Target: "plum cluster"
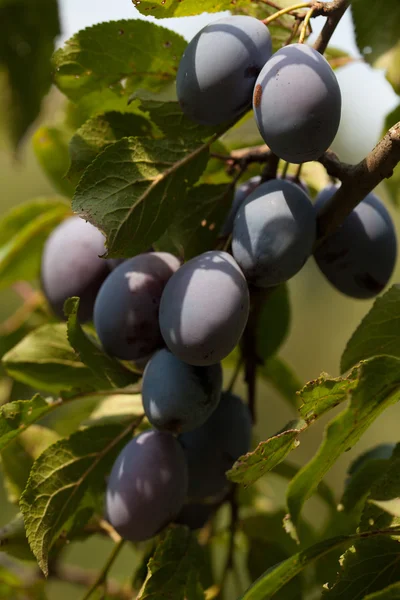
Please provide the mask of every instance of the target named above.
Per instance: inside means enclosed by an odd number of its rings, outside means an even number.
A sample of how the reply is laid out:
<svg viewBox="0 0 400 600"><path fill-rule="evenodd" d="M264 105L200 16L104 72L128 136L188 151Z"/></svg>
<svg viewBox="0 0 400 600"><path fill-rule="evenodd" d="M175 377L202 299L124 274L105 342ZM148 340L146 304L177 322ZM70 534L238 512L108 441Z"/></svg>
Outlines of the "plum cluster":
<svg viewBox="0 0 400 600"><path fill-rule="evenodd" d="M262 138L275 154L286 161L297 163L318 159L331 144L339 127L341 112L341 94L337 80L329 64L323 56L313 48L300 43L286 46L273 54L270 34L266 26L255 18L246 16L229 16L213 22L202 29L189 43L181 59L177 74L176 91L181 108L186 115L201 124L217 125L232 121L253 105L254 116Z"/></svg>
<svg viewBox="0 0 400 600"><path fill-rule="evenodd" d="M106 517L123 538L134 541L148 540L173 520L193 528L201 527L232 488L225 474L239 457L250 450L252 423L249 409L238 396L223 390L221 361L239 344L250 314L250 287L273 288L294 277L313 253L321 272L339 291L357 298L371 298L385 287L393 271L397 250L394 226L385 206L371 193L350 214L340 228L316 247L317 215L336 192L335 185L322 190L313 206L306 184L295 178L278 176L266 181L257 175L237 186L231 209L219 234L231 240L230 251L210 250L183 263L168 252L149 251L125 260L105 260L105 238L95 227L74 215L54 230L43 249L41 277L43 290L56 315L62 317L64 301L71 296L80 296L79 320L93 321L103 351L142 372L142 405L150 427L131 440L122 450L113 467L107 484ZM317 159L330 146L339 125L341 102L339 87L330 66L318 52L302 44L293 44L273 54L268 28L256 19L244 16L223 18L207 26L190 42L182 58L177 75L177 95L185 113L202 124L215 125L235 118L252 105L261 136L278 157L294 163Z"/></svg>

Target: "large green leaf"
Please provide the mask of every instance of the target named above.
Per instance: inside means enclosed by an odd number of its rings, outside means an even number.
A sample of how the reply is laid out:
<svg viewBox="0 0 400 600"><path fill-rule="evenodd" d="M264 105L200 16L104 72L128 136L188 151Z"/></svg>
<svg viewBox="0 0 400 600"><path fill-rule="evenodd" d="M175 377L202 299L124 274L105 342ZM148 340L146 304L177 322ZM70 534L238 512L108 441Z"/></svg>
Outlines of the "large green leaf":
<svg viewBox="0 0 400 600"><path fill-rule="evenodd" d="M247 591L241 596L240 600L266 600L272 598L279 598L278 592L290 581L304 569L318 559L324 556L337 548L345 548L350 546L361 536L367 538L362 542L369 542L375 546L377 551L379 546L384 544L391 532L386 530L382 535L379 531L372 532L350 536L340 536L323 541L308 548L292 556L269 570L253 583ZM348 599L356 600L354 596L347 595L342 597ZM381 566L388 557L384 554L381 559ZM398 533L400 529L393 529L393 533ZM389 538L389 542L394 541Z"/></svg>
<svg viewBox="0 0 400 600"><path fill-rule="evenodd" d="M105 487L105 478L122 448L129 440L136 425L135 421L128 426L108 425L93 427L79 431L49 447L35 462L32 468L28 483L20 501L20 508L24 517L27 536L32 550L42 571L47 575L48 571L48 552L63 529L67 532L72 523L72 519L84 502L85 507L91 507Z"/></svg>
<svg viewBox="0 0 400 600"><path fill-rule="evenodd" d="M231 470L227 471L227 477L233 482L249 485L253 483L284 460L289 453L299 445L298 437L301 432L301 426L288 429L272 437L265 441L259 443L256 449L239 458L235 463Z"/></svg>
<svg viewBox="0 0 400 600"><path fill-rule="evenodd" d="M98 107L103 113L104 100L115 99L119 101L121 110L126 109L130 95L139 88L143 88L158 92L169 86L174 82L180 57L186 46L185 40L175 32L143 20L122 20L97 24L79 32L66 42L65 46L57 51L53 57L53 65L55 69L55 83L63 93L76 103L86 96L91 96L91 103L95 106L98 99Z"/></svg>
<svg viewBox="0 0 400 600"><path fill-rule="evenodd" d="M99 380L86 365L81 362L78 356L68 342L67 331L67 325L63 323L45 325L35 330L27 336L3 357L3 364L10 375L15 379L38 389L60 394L61 390L81 389L95 389Z"/></svg>
<svg viewBox="0 0 400 600"><path fill-rule="evenodd" d="M46 238L55 226L71 213L68 203L56 198L39 198L28 202L12 209L0 220L0 289L10 285L19 280L31 280L37 278L39 274L42 250Z"/></svg>
<svg viewBox="0 0 400 600"><path fill-rule="evenodd" d="M400 164L395 167L392 177L384 181L385 186L388 191L393 204L397 207L400 205ZM383 135L393 126L400 121L400 103L392 112L388 114L385 120L384 130Z"/></svg>
<svg viewBox="0 0 400 600"><path fill-rule="evenodd" d="M65 304L65 311L68 318L67 330L68 334L68 339L72 347L85 365L89 367L92 373L92 378L96 380L96 388L105 389L115 387L125 387L134 383L139 379L138 375L124 367L119 361L104 353L99 346L83 329L79 322L78 318L79 298L69 298Z"/></svg>
<svg viewBox="0 0 400 600"><path fill-rule="evenodd" d="M166 598L177 600L189 599L194 600L201 600L205 599L199 580L199 573L201 569L202 553L195 535L185 527L171 527L162 535L158 541L155 552L148 564L148 573L147 578L137 598L139 600L162 600Z"/></svg>
<svg viewBox="0 0 400 600"><path fill-rule="evenodd" d="M351 4L357 44L364 57L370 64L374 64L381 56L391 50L399 42L400 18L400 5L398 0L385 0L384 6L381 0L352 0Z"/></svg>
<svg viewBox="0 0 400 600"><path fill-rule="evenodd" d="M382 296L377 298L372 308L362 321L350 339L342 356L341 361L341 372L347 371L352 366L364 359L379 355L390 355L400 358L400 285L394 285Z"/></svg>
<svg viewBox="0 0 400 600"><path fill-rule="evenodd" d="M185 204L175 213L173 221L164 234L156 244L157 249L167 250L178 252L186 261L196 256L215 246L220 230L232 202L233 196L233 189L231 185L222 184L218 185L202 184L188 190Z"/></svg>
<svg viewBox="0 0 400 600"><path fill-rule="evenodd" d="M183 137L187 139L191 138L195 140L206 139L215 133L217 127L205 126L199 124L185 116L178 102L174 101L165 102L154 100L141 100L140 105L140 110L147 113L152 122L159 128L163 135L169 139Z"/></svg>
<svg viewBox="0 0 400 600"><path fill-rule="evenodd" d="M278 287L268 294L267 298L263 304L258 320L257 328L256 349L259 357L263 359L267 359L276 353L286 338L290 327L290 319L291 317L288 287L284 284Z"/></svg>
<svg viewBox="0 0 400 600"><path fill-rule="evenodd" d="M112 143L124 137L133 136L146 136L151 134L152 130L151 123L142 116L132 113L125 113L113 111L102 115L95 116L84 123L78 130L72 138L69 145L69 150L71 158L71 165L67 176L72 180L77 181L87 167L96 157L99 153Z"/></svg>
<svg viewBox="0 0 400 600"><path fill-rule="evenodd" d="M206 166L208 158L208 143L179 140L155 140L131 137L123 139L106 148L86 170L77 188L72 206L76 212L91 222L107 235L108 256L132 256L146 249L161 236L173 220L177 210L185 205L187 188L196 182Z"/></svg>
<svg viewBox="0 0 400 600"><path fill-rule="evenodd" d="M389 406L397 402L400 396L400 360L392 357L377 357L360 365L357 386L352 389L349 406L329 423L323 441L317 453L309 463L305 465L288 486L287 501L292 521L295 526L298 521L303 504L315 491L318 484L336 461L345 451L353 447L362 435L380 414Z"/></svg>
<svg viewBox="0 0 400 600"><path fill-rule="evenodd" d="M9 93L5 96L8 100L6 108L9 115L7 121L14 143L18 144L28 128L39 114L43 97L50 88L51 80L51 69L50 60L54 47L54 39L60 32L57 0L4 0L0 4L0 66L5 67L9 89Z"/></svg>

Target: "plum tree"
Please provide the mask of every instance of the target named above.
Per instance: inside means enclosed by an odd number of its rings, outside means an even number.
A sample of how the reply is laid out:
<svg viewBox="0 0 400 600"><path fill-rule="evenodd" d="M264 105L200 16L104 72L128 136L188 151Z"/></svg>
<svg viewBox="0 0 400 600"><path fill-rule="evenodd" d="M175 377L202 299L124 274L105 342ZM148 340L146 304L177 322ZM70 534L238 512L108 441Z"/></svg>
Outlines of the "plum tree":
<svg viewBox="0 0 400 600"><path fill-rule="evenodd" d="M243 332L249 313L249 291L242 272L230 254L220 251L208 251L186 262L169 280L162 295L160 306L160 326L162 335L168 348L183 361L193 365L204 366L215 364L227 356L237 344Z"/></svg>
<svg viewBox="0 0 400 600"><path fill-rule="evenodd" d="M170 433L152 430L144 432L131 440L123 449L114 464L108 482L106 496L106 517L122 538L133 541L142 541L152 537L175 518L183 506L187 494L188 478L187 467L184 455L178 442Z"/></svg>
<svg viewBox="0 0 400 600"><path fill-rule="evenodd" d="M310 199L298 185L282 179L275 179L260 185L247 197L240 207L235 218L232 239L232 254L248 280L258 286L263 287L273 286L288 280L300 270L311 253L316 234L316 218Z"/></svg>
<svg viewBox="0 0 400 600"><path fill-rule="evenodd" d="M271 150L282 159L294 163L299 163L318 159L331 144L338 130L341 114L341 93L336 77L326 59L312 47L302 44L292 44L278 50L264 66L256 81L253 97L253 106L256 122L262 137Z"/></svg>
<svg viewBox="0 0 400 600"><path fill-rule="evenodd" d="M147 365L143 376L142 389L142 397L145 413L151 424L155 427L177 432L188 431L202 425L216 408L220 399L222 387L222 369L219 363L208 366L195 366L185 363L165 349L161 349L155 354Z"/></svg>
<svg viewBox="0 0 400 600"><path fill-rule="evenodd" d="M163 345L158 322L158 313L161 295L167 281L179 267L180 263L178 259L169 253L154 252L141 254L125 261L114 269L103 283L97 296L94 308L94 322L97 333L106 352L119 358L127 360L143 359Z"/></svg>
<svg viewBox="0 0 400 600"><path fill-rule="evenodd" d="M314 254L318 267L333 286L342 293L355 298L366 299L374 297L382 291L387 284L392 274L395 264L397 252L397 245L396 234L393 222L386 208L375 194L370 193L364 199L348 216L339 228L323 241ZM328 186L318 195L315 205L316 211L320 211L337 190L336 186Z"/></svg>
<svg viewBox="0 0 400 600"><path fill-rule="evenodd" d="M272 47L270 35L266 26L256 19L248 16L228 16L213 22L206 26L191 40L181 59L178 70L176 84L177 95L181 108L188 117L202 124L211 125L219 124L230 120L237 116L250 106L255 81L264 64L272 55Z"/></svg>
<svg viewBox="0 0 400 600"><path fill-rule="evenodd" d="M180 435L178 439L183 449L187 461L189 478L188 491L189 498L198 500L210 497L218 497L229 489L230 484L225 474L239 457L249 451L251 442L252 421L249 409L238 396L229 392L223 392L218 406L209 419L200 427L192 431Z"/></svg>
<svg viewBox="0 0 400 600"><path fill-rule="evenodd" d="M92 319L95 300L99 289L103 282L110 272L111 266L108 262L100 257L105 251L105 239L102 233L91 224L76 216L67 219L54 229L48 238L43 251L41 265L41 283L44 294L55 314L60 318L64 317L63 307L67 298L74 296L80 296L79 317L81 321L88 321Z"/></svg>

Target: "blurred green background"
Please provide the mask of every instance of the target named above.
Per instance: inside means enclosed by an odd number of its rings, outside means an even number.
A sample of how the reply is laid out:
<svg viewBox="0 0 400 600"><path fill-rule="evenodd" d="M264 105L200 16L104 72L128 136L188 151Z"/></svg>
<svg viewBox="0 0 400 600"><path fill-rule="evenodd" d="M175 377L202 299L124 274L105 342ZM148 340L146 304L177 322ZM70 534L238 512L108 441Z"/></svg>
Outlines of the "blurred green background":
<svg viewBox="0 0 400 600"><path fill-rule="evenodd" d="M292 321L291 332L280 353L293 369L303 383L318 376L322 371L334 376L339 375L339 361L347 340L371 306L371 302L353 300L339 294L324 280L311 259L302 271L289 283L292 309ZM344 161L356 162L369 150L378 139L384 116L393 103L388 83L386 90L383 77L364 65L350 65L339 70L338 74L344 94L344 109L341 128L334 147ZM53 195L54 191L37 163L28 137L20 154L16 157L9 146L0 117L0 188L1 192L0 213L4 213L11 207L37 196ZM341 458L325 478L340 498L346 470L350 461L365 449L378 443L399 441L398 422L400 418L400 405L386 411L372 426L356 446ZM258 421L255 433L256 439L265 439L279 430L295 416L293 410L267 385L260 383L258 389ZM75 543L67 553L68 561L72 564L95 569L101 565L110 550L110 542L96 537L84 543ZM290 456L290 460L300 465L312 457L321 442L325 423L334 416L332 412L303 434L300 445ZM56 121L62 101L58 93L53 89L45 103L40 122L48 124ZM131 572L136 559L132 550L127 547L113 569L113 576L121 577ZM49 598L77 598L78 588L51 582L49 590ZM276 477L269 476L263 486L266 495L273 501L281 502L283 489ZM16 302L16 296L11 292L2 292L0 304L0 322L8 316ZM16 510L7 502L4 490L0 487L0 524L5 524ZM350 16L344 25L346 30L335 42L336 46L352 46ZM307 504L305 514L324 517L324 508L318 500L312 498ZM181 22L180 29L189 37L205 23L203 17L185 30ZM71 28L80 24L67 19L64 13L64 39ZM387 203L389 209L400 233L400 213ZM400 264L399 260L392 282L400 282ZM364 102L367 92L374 87L376 95ZM378 193L387 201L385 189L382 185ZM111 8L104 18L115 18ZM243 384L239 382L236 389L244 391ZM94 1L86 3L94 8ZM73 14L70 5L69 18Z"/></svg>

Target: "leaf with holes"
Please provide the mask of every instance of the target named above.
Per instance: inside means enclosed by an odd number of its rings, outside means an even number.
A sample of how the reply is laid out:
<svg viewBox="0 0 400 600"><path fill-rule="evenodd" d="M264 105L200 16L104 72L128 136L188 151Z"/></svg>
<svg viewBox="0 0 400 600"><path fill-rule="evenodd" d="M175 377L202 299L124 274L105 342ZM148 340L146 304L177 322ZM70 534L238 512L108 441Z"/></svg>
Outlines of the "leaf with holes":
<svg viewBox="0 0 400 600"><path fill-rule="evenodd" d="M270 438L264 442L260 442L255 450L239 458L227 473L227 478L234 482L248 485L252 484L269 471L273 469L286 458L287 455L299 445L298 436L301 431L301 424L298 427L289 429Z"/></svg>

